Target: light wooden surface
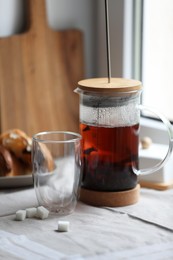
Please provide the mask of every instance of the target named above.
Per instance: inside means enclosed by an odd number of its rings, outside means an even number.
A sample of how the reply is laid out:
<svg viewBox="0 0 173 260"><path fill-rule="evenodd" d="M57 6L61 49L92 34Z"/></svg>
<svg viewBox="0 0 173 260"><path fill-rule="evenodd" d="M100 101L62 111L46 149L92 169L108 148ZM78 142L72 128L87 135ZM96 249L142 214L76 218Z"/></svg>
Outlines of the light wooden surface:
<svg viewBox="0 0 173 260"><path fill-rule="evenodd" d="M18 35L0 39L0 131L2 132L8 129L15 128L20 128L28 134L32 135L38 132L48 130L68 130L78 132L78 95L72 92L76 87L78 81L84 77L83 44L82 33L78 30L55 31L49 28L46 21L45 8L44 0L30 0L27 5L27 9L29 25L27 31Z"/></svg>
<svg viewBox="0 0 173 260"><path fill-rule="evenodd" d="M142 187L151 189L160 190L165 190L173 188L173 181L172 181L165 183L150 182L148 181L140 181L141 188Z"/></svg>
<svg viewBox="0 0 173 260"><path fill-rule="evenodd" d="M89 91L105 93L110 92L114 92L112 93L119 92L137 91L141 89L142 89L142 84L140 81L131 79L121 78L112 78L110 79L110 83L108 83L108 78L93 78L89 79L79 80L78 85L80 89Z"/></svg>

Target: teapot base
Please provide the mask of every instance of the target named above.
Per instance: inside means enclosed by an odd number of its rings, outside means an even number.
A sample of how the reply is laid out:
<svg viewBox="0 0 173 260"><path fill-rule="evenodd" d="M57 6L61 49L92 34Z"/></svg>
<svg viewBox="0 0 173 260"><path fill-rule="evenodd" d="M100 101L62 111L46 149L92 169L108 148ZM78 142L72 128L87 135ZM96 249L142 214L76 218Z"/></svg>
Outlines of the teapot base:
<svg viewBox="0 0 173 260"><path fill-rule="evenodd" d="M138 183L135 188L128 190L125 191L111 192L89 190L87 189L81 188L80 193L80 201L81 201L89 205L101 207L105 206L110 207L118 207L125 206L137 203L139 199L140 193L140 186Z"/></svg>

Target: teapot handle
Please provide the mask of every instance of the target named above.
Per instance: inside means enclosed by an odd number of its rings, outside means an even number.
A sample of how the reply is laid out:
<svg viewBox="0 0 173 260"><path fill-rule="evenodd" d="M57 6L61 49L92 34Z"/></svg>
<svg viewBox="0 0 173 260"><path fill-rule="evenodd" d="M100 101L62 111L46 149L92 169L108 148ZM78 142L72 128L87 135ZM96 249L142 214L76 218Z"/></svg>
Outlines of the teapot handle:
<svg viewBox="0 0 173 260"><path fill-rule="evenodd" d="M167 152L164 158L158 163L151 168L141 169L136 169L133 165L133 172L137 175L143 174L144 175L150 174L157 171L163 167L166 163L170 157L173 149L173 131L172 126L169 120L162 114L155 109L154 108L150 108L146 106L142 105L138 105L138 109L142 110L146 110L151 112L158 116L161 120L165 126L168 134L169 139L169 143Z"/></svg>

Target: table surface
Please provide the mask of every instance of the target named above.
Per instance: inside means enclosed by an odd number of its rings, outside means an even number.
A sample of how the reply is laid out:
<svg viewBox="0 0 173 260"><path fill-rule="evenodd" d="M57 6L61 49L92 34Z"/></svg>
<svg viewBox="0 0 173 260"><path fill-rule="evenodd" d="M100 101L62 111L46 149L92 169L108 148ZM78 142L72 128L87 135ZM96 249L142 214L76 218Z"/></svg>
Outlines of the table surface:
<svg viewBox="0 0 173 260"><path fill-rule="evenodd" d="M140 199L137 204L124 207L111 208L107 207L103 207L99 208L87 205L79 201L76 208L75 212L70 215L62 217L55 213L51 213L47 219L41 220L35 218L22 221L15 221L15 212L20 209L38 206L34 190L31 186L27 188L13 189L5 189L0 191L0 259L97 259L146 259L147 255L151 259L173 259L173 189L163 191L159 191L148 189L141 189L140 194ZM70 222L70 227L68 232L57 232L58 220L66 220Z"/></svg>

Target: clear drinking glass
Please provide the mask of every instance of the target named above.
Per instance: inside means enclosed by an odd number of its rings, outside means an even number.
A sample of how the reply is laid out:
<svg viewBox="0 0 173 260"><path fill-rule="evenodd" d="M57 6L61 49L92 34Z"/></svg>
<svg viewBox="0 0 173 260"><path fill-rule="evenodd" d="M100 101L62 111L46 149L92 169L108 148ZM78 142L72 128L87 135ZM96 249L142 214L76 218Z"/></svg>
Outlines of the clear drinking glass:
<svg viewBox="0 0 173 260"><path fill-rule="evenodd" d="M35 135L33 137L32 154L33 172L34 187L39 204L49 209L50 211L57 212L60 214L69 214L73 212L76 206L78 198L81 175L81 136L77 133L61 131L54 131L50 132L42 132Z"/></svg>

